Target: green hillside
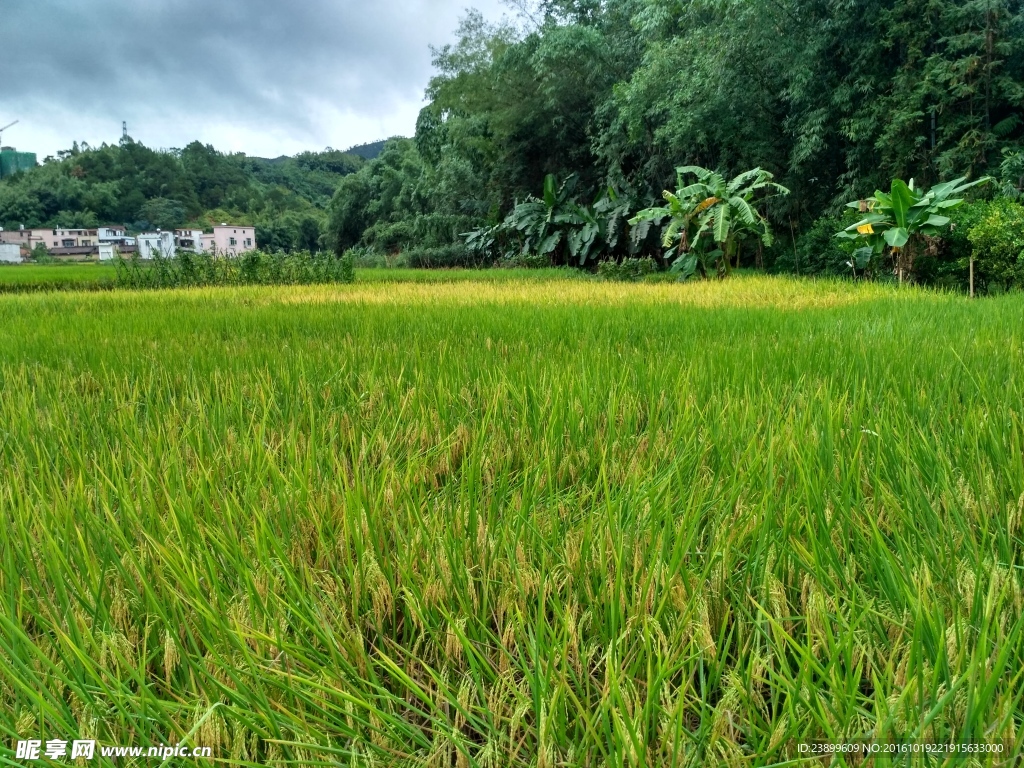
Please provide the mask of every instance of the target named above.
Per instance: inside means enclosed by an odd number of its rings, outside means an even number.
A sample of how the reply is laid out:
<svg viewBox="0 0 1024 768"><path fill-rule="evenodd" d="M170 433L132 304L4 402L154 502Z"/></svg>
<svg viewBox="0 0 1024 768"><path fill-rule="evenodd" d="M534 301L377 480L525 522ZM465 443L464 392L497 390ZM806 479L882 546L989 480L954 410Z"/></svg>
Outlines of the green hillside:
<svg viewBox="0 0 1024 768"><path fill-rule="evenodd" d="M167 229L189 225L204 227L223 220L256 225L259 245L274 249L319 248L328 205L342 177L357 171L366 161L358 155L335 150L311 152L271 160L221 152L195 141L181 150L156 151L128 138L117 144L95 148L79 144L32 170L0 181L0 227L91 227L103 224L123 224L133 232L156 227Z"/></svg>

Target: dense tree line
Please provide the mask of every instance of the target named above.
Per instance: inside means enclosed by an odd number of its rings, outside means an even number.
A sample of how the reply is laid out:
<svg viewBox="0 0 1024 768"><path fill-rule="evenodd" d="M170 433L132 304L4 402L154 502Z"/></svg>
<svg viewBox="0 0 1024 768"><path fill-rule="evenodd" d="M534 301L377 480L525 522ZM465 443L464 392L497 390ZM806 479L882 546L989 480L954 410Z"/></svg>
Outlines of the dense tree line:
<svg viewBox="0 0 1024 768"><path fill-rule="evenodd" d="M0 181L0 227L94 227L101 224L121 224L136 232L150 228L205 227L224 221L256 225L258 245L271 250L319 250L328 207L341 179L360 169L366 160L356 155L330 149L271 160L221 152L195 141L181 150L156 151L128 138L117 144L94 148L78 144L34 169Z"/></svg>
<svg viewBox="0 0 1024 768"><path fill-rule="evenodd" d="M838 217L845 202L865 197L899 177L927 185L953 177L998 174L1006 152L1015 152L1024 136L1024 37L1021 0L545 0L518 4L519 21L492 24L471 11L459 29L458 42L434 51L435 73L413 139L391 142L380 156L343 181L333 202L329 235L338 249L360 246L384 252L416 248L457 249L463 232L500 223L516 203L539 196L549 174L560 182L572 179L578 201L585 204L612 190L643 208L672 186L678 165L700 165L730 176L757 166L771 172L791 193L771 200L765 212L780 235L768 259L792 267L821 239L822 217ZM630 240L619 237L614 255L626 255ZM645 247L658 251L657 237Z"/></svg>

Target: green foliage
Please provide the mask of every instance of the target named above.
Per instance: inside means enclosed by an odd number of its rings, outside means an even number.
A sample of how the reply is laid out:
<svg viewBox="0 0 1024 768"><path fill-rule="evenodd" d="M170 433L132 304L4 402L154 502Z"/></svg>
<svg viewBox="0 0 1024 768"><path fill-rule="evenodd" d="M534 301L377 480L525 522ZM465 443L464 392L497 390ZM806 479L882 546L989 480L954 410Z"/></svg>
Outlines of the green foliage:
<svg viewBox="0 0 1024 768"><path fill-rule="evenodd" d="M30 257L33 262L40 264L49 264L54 262L56 260L50 255L46 246L42 243L37 243L32 249Z"/></svg>
<svg viewBox="0 0 1024 768"><path fill-rule="evenodd" d="M716 168L726 179L755 166L770 172L792 194L772 199L759 212L775 230L798 237L823 215L895 178L917 178L926 189L942 178L992 173L1006 152L1019 152L1024 135L1024 38L1019 0L873 0L840 3L824 0L725 0L721 1L625 0L618 2L520 2L521 24L488 24L479 13L469 13L459 30L457 42L435 51L435 70L413 142L418 154L415 187L428 210L467 221L455 233L478 232L478 241L469 244L496 258L523 244L498 226L552 175L559 180L576 177L578 202L593 201L610 180L637 191L631 213L652 206L680 164ZM366 185L345 200L359 209L359 216L342 217L343 247L375 238L378 224L422 215L413 205L397 215L389 204L373 208L392 193ZM654 244L631 245L622 240L613 255L655 254ZM736 250L742 264L760 265L763 248ZM552 261L574 264L563 235ZM572 223L584 249L589 235L584 224ZM921 268L918 280L934 270Z"/></svg>
<svg viewBox="0 0 1024 768"><path fill-rule="evenodd" d="M972 257L975 261L976 291L992 293L999 293L1009 290L1024 290L1024 206L1013 200L1002 198L989 204L981 217L969 230L968 238L972 247ZM966 269L968 264L961 262L960 269Z"/></svg>
<svg viewBox="0 0 1024 768"><path fill-rule="evenodd" d="M133 231L156 228L171 229L185 225L204 228L226 221L255 225L259 246L273 250L320 250L329 203L339 182L362 166L363 159L333 150L271 160L219 153L212 147L195 142L180 150L157 152L127 138L117 145L94 148L78 145L40 167L0 182L0 226L53 227L78 228L118 222Z"/></svg>
<svg viewBox="0 0 1024 768"><path fill-rule="evenodd" d="M695 166L677 168L677 188L675 192L665 190L663 195L668 205L644 209L629 221L635 228L646 222L658 224L667 219L662 231L662 246L667 250L666 257L672 259L672 270L680 273L684 279L699 271L705 277L712 268L721 276L727 275L737 250L745 239L753 239L766 246L772 245L773 235L767 218L757 210L769 197L789 194L789 190L774 182L772 174L760 168L747 171L728 181L719 173ZM697 180L688 184L685 178L691 174Z"/></svg>
<svg viewBox="0 0 1024 768"><path fill-rule="evenodd" d="M183 204L178 201L165 198L159 197L147 200L141 207L138 213L140 229L161 229L170 230L181 227L187 219L187 214Z"/></svg>
<svg viewBox="0 0 1024 768"><path fill-rule="evenodd" d="M465 197L474 193L474 179L465 166L457 164L431 166L425 163L415 142L405 139L392 139L386 143L380 155L340 183L330 205L325 244L340 253L357 246L381 253L394 254L413 248L437 249L460 243L459 233L479 223L479 219L471 214L473 202Z"/></svg>
<svg viewBox="0 0 1024 768"><path fill-rule="evenodd" d="M186 287L227 285L292 285L338 283L350 283L354 281L354 267L351 255L338 256L332 253L303 251L288 253L281 252L249 251L236 258L219 258L206 253L197 254L181 249L173 259L157 255L151 260L141 260L136 255L129 259L118 257L115 261L117 287L133 289L160 289Z"/></svg>
<svg viewBox="0 0 1024 768"><path fill-rule="evenodd" d="M500 259L496 264L497 267L505 269L544 269L550 267L550 261L545 257L533 254L515 253Z"/></svg>
<svg viewBox="0 0 1024 768"><path fill-rule="evenodd" d="M1024 151L1004 147L1002 161L1000 165L1000 191L1003 196L1013 199L1019 199L1024 189Z"/></svg>
<svg viewBox="0 0 1024 768"><path fill-rule="evenodd" d="M460 243L455 243L449 245L430 248L414 247L403 252L404 266L411 268L453 268L478 267L482 265L476 254Z"/></svg>
<svg viewBox="0 0 1024 768"><path fill-rule="evenodd" d="M851 217L830 213L822 216L798 235L794 245L787 236L776 243L776 257L772 266L773 271L803 275L820 275L836 277L847 277L862 276L873 265L854 261L853 257L854 245L834 237L837 231L849 225Z"/></svg>
<svg viewBox="0 0 1024 768"><path fill-rule="evenodd" d="M641 280L657 271L657 264L652 258L646 257L644 258L625 258L620 261L608 260L600 262L598 266L598 276L606 280L632 282Z"/></svg>
<svg viewBox="0 0 1024 768"><path fill-rule="evenodd" d="M483 227L463 235L468 249L482 258L507 260L517 257L535 256L545 260L547 265L565 265L586 266L601 258L615 255L621 244L626 242L624 227L634 201L630 193L622 194L610 185L591 206L580 204L575 192L579 177L572 176L560 185L553 174L545 177L543 197L528 196L525 201L517 204L501 224L489 227Z"/></svg>
<svg viewBox="0 0 1024 768"><path fill-rule="evenodd" d="M909 184L899 179L893 179L889 194L877 190L871 199L851 202L846 206L866 215L838 233L837 237L862 244L854 253L854 258L865 263L871 258L890 252L900 281L913 276L916 257L922 252L925 239L938 237L948 230L951 220L947 214L964 203L964 198L956 196L971 188L992 181L986 177L967 183L965 176L951 181L935 185L926 192L916 187L913 178Z"/></svg>

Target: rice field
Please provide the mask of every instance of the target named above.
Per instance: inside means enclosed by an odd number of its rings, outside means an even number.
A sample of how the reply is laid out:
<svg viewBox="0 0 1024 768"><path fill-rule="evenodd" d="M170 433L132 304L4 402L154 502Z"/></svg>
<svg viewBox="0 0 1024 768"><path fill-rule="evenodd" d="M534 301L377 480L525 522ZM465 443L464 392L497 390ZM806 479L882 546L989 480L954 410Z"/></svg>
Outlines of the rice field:
<svg viewBox="0 0 1024 768"><path fill-rule="evenodd" d="M434 283L363 281L347 286L41 294L0 297L0 669L0 763L17 764L8 748L18 738L91 738L106 744L209 745L220 764L384 766L447 768L756 765L1015 765L1024 744L1024 300L1014 296L975 301L912 289L754 277L695 284L631 285L546 277ZM961 758L808 755L801 744L852 741L981 744L1000 750Z"/></svg>
<svg viewBox="0 0 1024 768"><path fill-rule="evenodd" d="M0 294L61 290L108 290L114 288L117 276L115 267L108 263L30 264L0 264ZM540 270L530 269L405 269L365 268L356 270L356 280L375 283L387 282L445 283L450 282L508 282L556 279L569 280L586 280L591 278L577 270L558 268Z"/></svg>
<svg viewBox="0 0 1024 768"><path fill-rule="evenodd" d="M73 289L100 289L113 286L116 275L114 267L108 264L84 263L67 263L63 264L0 264L0 293L23 292L38 290Z"/></svg>

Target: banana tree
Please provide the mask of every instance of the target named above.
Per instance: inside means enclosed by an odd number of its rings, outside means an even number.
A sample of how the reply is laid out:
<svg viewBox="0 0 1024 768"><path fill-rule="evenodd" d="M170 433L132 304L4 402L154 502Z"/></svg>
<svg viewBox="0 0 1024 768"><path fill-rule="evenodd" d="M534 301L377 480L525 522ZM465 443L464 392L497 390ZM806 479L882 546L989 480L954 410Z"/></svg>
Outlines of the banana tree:
<svg viewBox="0 0 1024 768"><path fill-rule="evenodd" d="M623 223L632 203L632 197L627 193L619 193L611 186L590 206L579 204L574 195L577 179L574 175L559 186L552 174L545 178L543 197L537 198L531 196L525 201L516 205L503 222L493 227L463 234L469 249L489 255L499 251L506 256L514 255L500 246L507 244L515 246L520 255L543 256L556 263L572 259L582 267L617 248L624 227Z"/></svg>
<svg viewBox="0 0 1024 768"><path fill-rule="evenodd" d="M966 184L966 176L935 185L926 192L916 188L913 178L908 184L899 179L892 180L890 193L877 190L872 198L848 203L848 207L856 209L865 214L859 221L837 234L840 238L864 243L854 254L855 259L864 263L873 256L880 256L888 249L893 258L895 271L901 283L912 275L915 259L921 252L925 238L940 236L950 224L950 218L944 214L964 203L964 197L953 197L972 187L991 181L988 176Z"/></svg>
<svg viewBox="0 0 1024 768"><path fill-rule="evenodd" d="M769 197L790 194L788 189L774 182L772 174L760 168L749 170L729 180L717 172L696 166L686 166L677 169L677 190L662 193L667 205L641 210L629 223L636 228L649 221L658 224L668 219L662 233L662 243L674 271L680 272L685 279L699 271L704 277L713 267L721 278L727 275L741 242L749 238L756 238L769 247L774 240L768 220L756 209ZM697 181L686 184L685 176L694 175Z"/></svg>
<svg viewBox="0 0 1024 768"><path fill-rule="evenodd" d="M542 199L530 197L524 202L517 204L504 223L507 229L517 231L522 239L522 253L551 256L566 237L566 225L579 225L580 221L573 195L577 180L576 176L571 177L559 186L554 176L549 174L545 179Z"/></svg>

